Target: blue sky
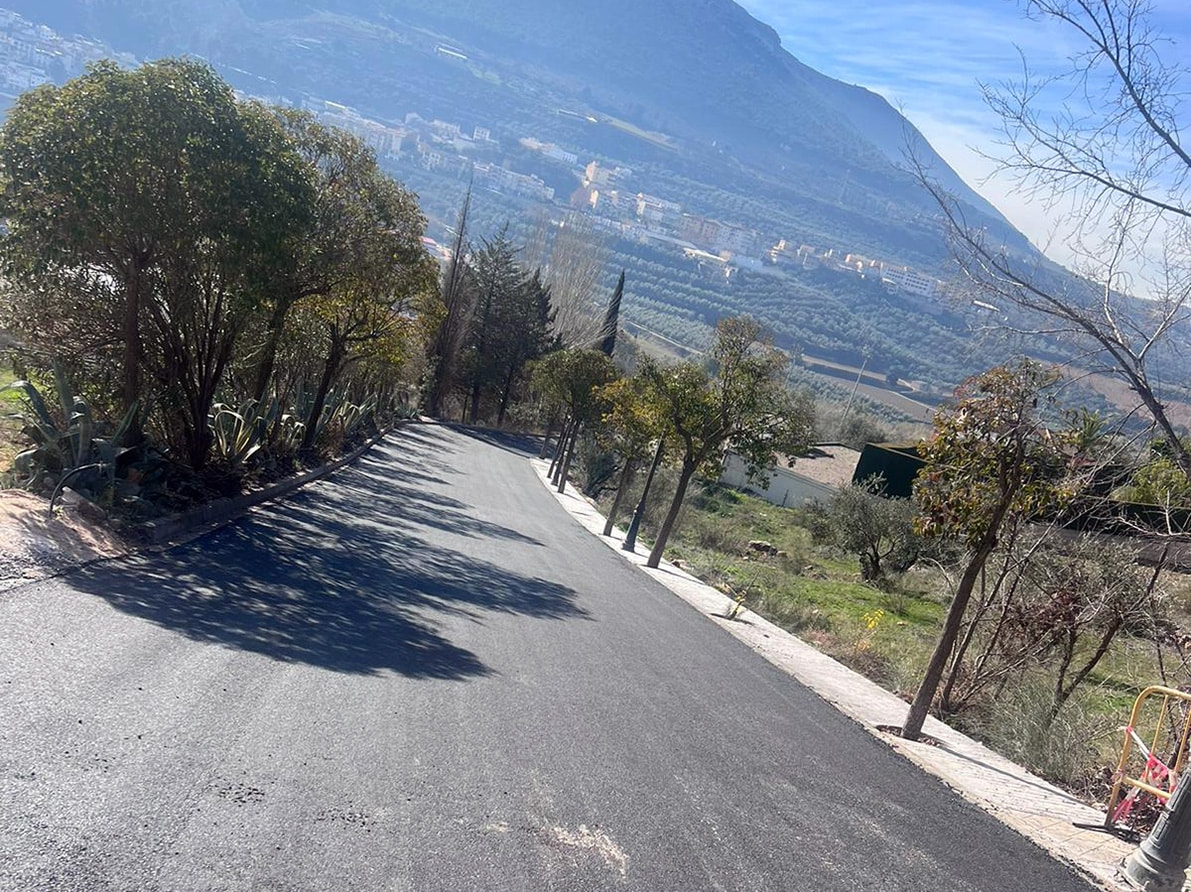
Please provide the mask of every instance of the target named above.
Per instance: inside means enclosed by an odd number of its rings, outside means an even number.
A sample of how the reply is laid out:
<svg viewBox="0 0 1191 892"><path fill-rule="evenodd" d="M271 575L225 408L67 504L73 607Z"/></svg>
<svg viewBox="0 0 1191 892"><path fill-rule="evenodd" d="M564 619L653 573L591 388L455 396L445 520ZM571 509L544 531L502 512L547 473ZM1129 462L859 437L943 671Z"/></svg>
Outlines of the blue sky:
<svg viewBox="0 0 1191 892"><path fill-rule="evenodd" d="M802 62L834 78L871 88L895 105L920 129L935 148L967 182L979 190L1040 247L1050 244L1053 225L1041 207L1012 191L1012 183L1000 176L988 179L994 167L975 150L996 153L996 120L983 104L979 84L1021 79L1023 53L1033 73L1044 74L1069 70L1069 57L1081 48L1073 32L1060 25L1027 20L1017 0L738 0L754 17L772 26L782 38L783 46ZM1154 0L1156 28L1171 40L1161 50L1165 62L1191 67L1191 0ZM1064 262L1063 251L1055 243L1049 253ZM1185 128L1191 140L1191 101Z"/></svg>

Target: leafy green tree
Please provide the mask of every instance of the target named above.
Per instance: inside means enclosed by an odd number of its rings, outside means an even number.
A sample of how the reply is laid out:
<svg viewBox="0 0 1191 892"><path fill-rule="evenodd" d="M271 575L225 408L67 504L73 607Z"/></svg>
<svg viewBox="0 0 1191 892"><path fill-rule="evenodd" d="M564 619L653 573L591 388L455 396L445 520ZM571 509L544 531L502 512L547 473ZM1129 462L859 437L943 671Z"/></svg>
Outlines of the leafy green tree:
<svg viewBox="0 0 1191 892"><path fill-rule="evenodd" d="M955 645L972 592L988 560L996 548L1002 528L1011 517L1032 517L1062 508L1074 494L1072 478L1066 473L1071 457L1063 437L1046 430L1039 406L1058 376L1034 361L1024 360L1014 365L997 367L967 380L957 389L955 404L935 414L933 435L919 447L925 465L915 482L914 497L920 511L919 530L926 536L952 536L966 547L966 558L942 630L904 724L901 736L917 739Z"/></svg>
<svg viewBox="0 0 1191 892"><path fill-rule="evenodd" d="M307 221L312 197L305 170L272 116L237 102L230 88L208 66L189 60L164 60L127 71L103 62L61 87L45 85L19 98L0 133L0 172L4 187L0 207L7 224L0 243L4 274L28 296L16 302L17 326L30 341L64 353L87 350L120 381L121 409L154 399L159 420L175 453L196 468L203 466L211 442L206 418L237 338L258 310L263 290L285 261L286 236ZM128 441L141 437L134 425Z"/></svg>
<svg viewBox="0 0 1191 892"><path fill-rule="evenodd" d="M616 378L617 370L611 359L598 350L574 347L552 352L535 364L532 374L533 386L548 402L564 410L569 418L560 440L555 484L563 491L579 433L584 425L599 418L602 408L603 387Z"/></svg>
<svg viewBox="0 0 1191 892"><path fill-rule="evenodd" d="M325 299L334 303L336 292L349 290L371 277L382 292L393 273L388 267L416 267L415 276L429 276L428 260L419 242L426 224L414 197L379 170L373 150L355 135L319 124L309 113L290 109L273 109L312 179L313 209L309 227L291 229L285 247L286 263L271 280L263 301L266 320L256 357L252 393L258 401L265 397L273 374L278 348L292 310L299 302Z"/></svg>
<svg viewBox="0 0 1191 892"><path fill-rule="evenodd" d="M1170 458L1160 454L1136 470L1124 494L1131 500L1168 509L1191 507L1191 478Z"/></svg>
<svg viewBox="0 0 1191 892"><path fill-rule="evenodd" d="M657 568L691 480L699 469L716 465L729 445L746 461L752 474L759 474L776 460L778 453L794 456L808 448L813 434L813 405L807 394L794 395L784 386L788 357L762 338L759 324L745 316L721 320L710 356L712 371L688 361L664 368L648 362L641 369L661 406L665 428L671 432L680 464L676 491L646 565Z"/></svg>
<svg viewBox="0 0 1191 892"><path fill-rule="evenodd" d="M301 306L307 329L316 335L307 348L312 349L317 345L322 364L302 446L309 451L314 445L314 436L329 393L345 370L370 357L383 356L396 365L404 360L411 328L416 325L417 311L435 286L438 270L420 242L424 223L412 194L377 170L363 197L367 223L355 233L352 264L325 293Z"/></svg>
<svg viewBox="0 0 1191 892"><path fill-rule="evenodd" d="M885 498L879 494L878 478L841 488L826 505L826 518L832 541L840 548L858 556L864 581L877 582L884 579L886 570L901 572L910 568L918 559L922 542L914 529L915 507L909 500Z"/></svg>

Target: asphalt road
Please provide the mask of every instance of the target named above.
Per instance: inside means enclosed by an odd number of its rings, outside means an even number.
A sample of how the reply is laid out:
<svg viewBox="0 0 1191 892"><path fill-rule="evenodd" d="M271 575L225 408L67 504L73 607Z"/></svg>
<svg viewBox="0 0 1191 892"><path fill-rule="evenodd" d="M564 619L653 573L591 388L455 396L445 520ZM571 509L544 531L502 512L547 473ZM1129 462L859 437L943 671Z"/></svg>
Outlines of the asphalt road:
<svg viewBox="0 0 1191 892"><path fill-rule="evenodd" d="M1029 843L949 792L619 558L570 519L538 481L516 441L419 424L402 430L350 470L166 555L127 559L0 594L0 888L16 890L424 890L537 892L541 890L1033 890L1087 892L1091 887Z"/></svg>

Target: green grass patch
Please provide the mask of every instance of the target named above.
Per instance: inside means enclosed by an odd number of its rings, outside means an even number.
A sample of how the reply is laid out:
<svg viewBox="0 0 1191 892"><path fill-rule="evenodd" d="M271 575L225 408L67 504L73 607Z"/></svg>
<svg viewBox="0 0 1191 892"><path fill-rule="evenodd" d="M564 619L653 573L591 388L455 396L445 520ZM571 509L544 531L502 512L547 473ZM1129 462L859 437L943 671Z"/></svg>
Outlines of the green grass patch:
<svg viewBox="0 0 1191 892"><path fill-rule="evenodd" d="M813 624L825 629L851 630L879 610L883 614L881 622L894 638L920 633L934 634L943 613L942 603L910 577L892 581L883 589L861 582L857 560L816 545L806 512L778 507L743 493L717 485L706 485L690 495L681 523L672 538L668 554L686 564L693 572L730 594L745 593L745 603L795 632L806 627L807 617L814 616ZM765 555L749 543L766 543L779 551L775 557ZM781 616L793 617L792 622L782 623Z"/></svg>
<svg viewBox="0 0 1191 892"><path fill-rule="evenodd" d="M0 364L0 473L10 468L13 460L23 447L19 422L9 416L21 408L21 398L18 391L4 389L17 378L9 367Z"/></svg>

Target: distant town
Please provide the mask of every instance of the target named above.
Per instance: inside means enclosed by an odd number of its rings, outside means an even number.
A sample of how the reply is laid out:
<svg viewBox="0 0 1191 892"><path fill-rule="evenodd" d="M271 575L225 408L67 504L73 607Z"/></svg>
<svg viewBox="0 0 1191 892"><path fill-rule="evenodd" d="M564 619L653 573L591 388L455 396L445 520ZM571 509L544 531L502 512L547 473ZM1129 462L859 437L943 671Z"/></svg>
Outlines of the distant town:
<svg viewBox="0 0 1191 892"><path fill-rule="evenodd" d="M517 172L488 125L476 124L469 130L457 123L437 119L427 120L416 113L407 114L400 125L371 119L339 103L315 100L304 104L323 122L351 132L369 144L381 158L397 165L414 164L426 170L471 179L477 186L507 195L564 206L590 214L595 227L623 239L657 243L679 249L711 277L729 278L742 268L760 272L784 267L823 268L879 279L889 290L924 299L940 298L945 287L937 278L903 265L767 235L747 226L686 212L679 201L641 191L629 167L592 160L584 164L580 148L571 149L525 135L517 139L517 145L573 172L577 188L564 197L534 174Z"/></svg>
<svg viewBox="0 0 1191 892"><path fill-rule="evenodd" d="M465 126L409 112L400 123L374 120L345 105L325 99L307 99L300 103L321 121L357 135L390 167L409 165L461 179L470 178L477 187L530 201L569 208L589 214L594 227L622 239L656 244L680 251L710 278L730 279L739 269L769 273L790 267L822 268L879 280L887 289L918 300L923 310L945 311L944 284L929 274L895 263L762 232L743 224L685 212L680 201L643 191L630 167L590 160L580 147L564 147L526 135L515 137L516 146L573 173L576 185L569 195L559 195L537 175L513 169L515 162L494 136L491 122ZM11 97L44 83L60 82L81 73L87 64L110 57L126 67L138 64L135 56L115 53L103 43L79 36L64 37L9 10L0 9L0 91ZM445 57L467 59L454 47L440 46L436 52ZM444 248L428 239L427 247L444 258ZM284 97L250 97L289 104ZM559 109L559 115L578 116L576 112Z"/></svg>

